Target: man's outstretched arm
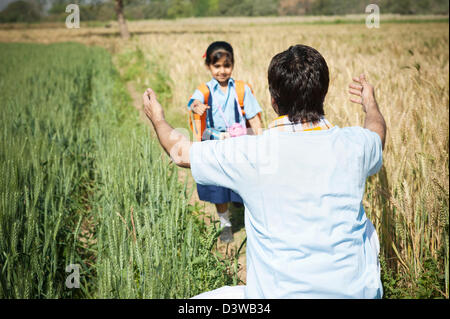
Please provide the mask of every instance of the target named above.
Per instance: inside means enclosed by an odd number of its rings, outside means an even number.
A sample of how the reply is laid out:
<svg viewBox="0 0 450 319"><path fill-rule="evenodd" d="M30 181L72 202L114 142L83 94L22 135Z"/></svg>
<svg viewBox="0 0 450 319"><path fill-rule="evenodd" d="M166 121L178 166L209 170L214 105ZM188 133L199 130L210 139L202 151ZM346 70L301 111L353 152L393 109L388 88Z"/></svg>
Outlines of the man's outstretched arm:
<svg viewBox="0 0 450 319"><path fill-rule="evenodd" d="M144 112L152 123L161 145L169 156L171 157L175 164L181 167L190 168L190 162L189 153L192 142L185 136L171 127L165 120L163 108L157 100L156 95L152 89L148 88L143 95Z"/></svg>
<svg viewBox="0 0 450 319"><path fill-rule="evenodd" d="M386 131L386 124L384 119L378 107L375 97L374 90L373 86L368 83L365 78L364 74L361 74L359 78L357 77L353 78L354 83L349 85L350 89L349 92L357 97L349 98L352 102L360 104L363 106L363 110L366 114L365 122L364 123L364 127L376 133L381 137L382 147L384 150Z"/></svg>

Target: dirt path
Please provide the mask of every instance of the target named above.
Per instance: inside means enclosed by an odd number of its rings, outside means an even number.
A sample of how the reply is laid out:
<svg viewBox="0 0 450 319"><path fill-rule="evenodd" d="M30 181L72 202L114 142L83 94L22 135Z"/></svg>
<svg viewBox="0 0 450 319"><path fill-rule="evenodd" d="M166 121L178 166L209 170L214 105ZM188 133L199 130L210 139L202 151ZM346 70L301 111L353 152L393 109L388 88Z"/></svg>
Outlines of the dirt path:
<svg viewBox="0 0 450 319"><path fill-rule="evenodd" d="M244 213L243 208L235 208L230 205L231 219L233 225L234 241L230 244L225 244L218 241L216 248L219 253L232 259L246 237L244 225ZM200 209L204 214L199 215L205 222L208 226L211 221L210 215L214 217L214 219L218 219L215 207L213 204L199 200L196 189L193 190L189 203L194 206L197 204ZM133 106L139 111L141 120L148 125L153 126L145 114L142 107L142 94L138 92L132 82L127 82L127 89L133 101ZM241 284L246 282L246 246L245 244L241 251L238 261L239 265L238 274ZM188 185L189 191L196 186L189 169L178 169L178 175L180 183L184 183L185 179L188 178ZM151 132L152 137L157 138L153 128Z"/></svg>

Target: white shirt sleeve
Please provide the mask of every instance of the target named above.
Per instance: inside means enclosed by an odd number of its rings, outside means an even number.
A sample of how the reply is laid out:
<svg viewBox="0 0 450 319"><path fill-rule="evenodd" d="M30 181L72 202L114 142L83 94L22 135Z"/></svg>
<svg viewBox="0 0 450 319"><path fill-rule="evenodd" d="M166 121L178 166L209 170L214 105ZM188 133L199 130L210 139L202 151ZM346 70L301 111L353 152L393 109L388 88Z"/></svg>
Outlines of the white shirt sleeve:
<svg viewBox="0 0 450 319"><path fill-rule="evenodd" d="M363 128L362 131L364 138L364 156L365 160L364 164L364 168L367 175L365 176L370 176L376 174L380 169L382 165L382 144L380 136L376 133L367 129Z"/></svg>

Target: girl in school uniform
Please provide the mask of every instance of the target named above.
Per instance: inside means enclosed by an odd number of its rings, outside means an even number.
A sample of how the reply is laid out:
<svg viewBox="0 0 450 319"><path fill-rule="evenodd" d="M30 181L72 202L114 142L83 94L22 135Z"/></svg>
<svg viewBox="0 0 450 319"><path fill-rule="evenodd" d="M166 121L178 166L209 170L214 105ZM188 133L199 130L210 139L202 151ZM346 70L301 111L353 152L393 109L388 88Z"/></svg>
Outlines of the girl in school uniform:
<svg viewBox="0 0 450 319"><path fill-rule="evenodd" d="M227 42L219 41L210 44L204 56L206 67L213 77L209 82L201 84L194 92L188 104L190 124L196 141L231 138L253 132L258 133L261 128L261 108L254 96L250 85L232 78L232 73L234 65L233 47ZM220 237L221 241L227 243L233 241L233 236L228 208L229 203L243 203L242 198L236 193L229 189L217 186L197 184L197 189L200 200L207 201L215 204L221 225L222 231Z"/></svg>

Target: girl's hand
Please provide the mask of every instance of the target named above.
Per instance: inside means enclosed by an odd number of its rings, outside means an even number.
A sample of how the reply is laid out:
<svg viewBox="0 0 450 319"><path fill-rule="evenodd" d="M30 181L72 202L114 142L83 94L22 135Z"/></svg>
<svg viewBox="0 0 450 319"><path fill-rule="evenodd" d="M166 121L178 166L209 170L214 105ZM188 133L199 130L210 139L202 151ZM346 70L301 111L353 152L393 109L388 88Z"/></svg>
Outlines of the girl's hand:
<svg viewBox="0 0 450 319"><path fill-rule="evenodd" d="M148 88L143 95L143 97L144 111L146 115L152 122L154 124L162 120L164 120L164 112L162 107L158 101L157 100L155 92L150 88Z"/></svg>
<svg viewBox="0 0 450 319"><path fill-rule="evenodd" d="M210 108L210 106L203 104L198 100L194 100L194 101L191 106L192 111L197 114L201 116L202 116L205 111Z"/></svg>

